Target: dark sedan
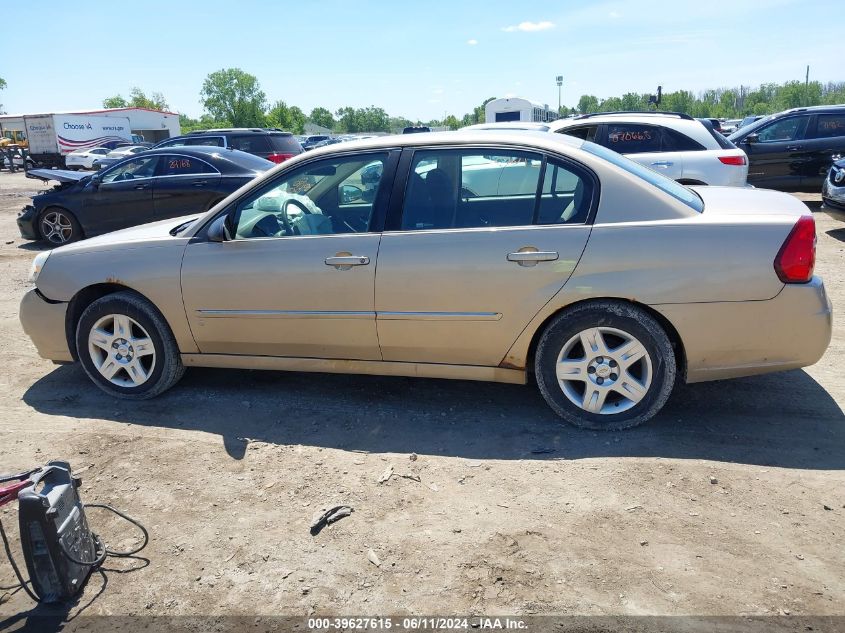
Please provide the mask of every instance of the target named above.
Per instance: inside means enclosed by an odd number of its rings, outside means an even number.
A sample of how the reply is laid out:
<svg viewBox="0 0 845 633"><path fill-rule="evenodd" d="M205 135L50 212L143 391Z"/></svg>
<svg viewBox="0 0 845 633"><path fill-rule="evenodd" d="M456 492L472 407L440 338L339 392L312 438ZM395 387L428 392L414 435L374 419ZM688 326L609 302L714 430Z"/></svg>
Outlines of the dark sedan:
<svg viewBox="0 0 845 633"><path fill-rule="evenodd" d="M55 170L31 170L28 177L59 181L59 185L32 198L32 205L27 205L16 218L22 238L35 240L42 239L58 245L136 225L205 211L250 180L274 166L272 162L245 152L217 147L196 146L157 149L123 160L95 174Z"/></svg>

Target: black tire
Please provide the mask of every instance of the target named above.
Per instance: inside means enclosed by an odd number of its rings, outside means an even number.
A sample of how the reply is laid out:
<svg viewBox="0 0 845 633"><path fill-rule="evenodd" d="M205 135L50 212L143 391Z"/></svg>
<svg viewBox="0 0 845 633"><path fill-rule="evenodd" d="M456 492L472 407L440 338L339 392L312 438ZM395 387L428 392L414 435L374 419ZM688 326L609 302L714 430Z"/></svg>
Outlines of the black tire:
<svg viewBox="0 0 845 633"><path fill-rule="evenodd" d="M593 301L581 304L561 314L549 323L538 342L535 358L535 369L538 386L547 403L564 420L578 427L596 430L621 430L642 424L658 413L668 400L675 383L677 369L674 352L670 340L659 323L645 311L629 304L610 301ZM556 371L559 356L572 338L585 330L599 327L612 328L637 339L645 349L651 361L649 370L650 384L641 399L628 409L618 413L593 413L576 404L564 393L563 382L558 379ZM608 398L608 406L620 406L615 403L629 404L614 391ZM594 369L587 379L598 376ZM571 381L569 385L577 385L578 381ZM584 357L589 358L589 354L584 350ZM585 390L589 383L584 379Z"/></svg>
<svg viewBox="0 0 845 633"><path fill-rule="evenodd" d="M55 246L59 246L77 241L84 238L82 228L75 216L69 211L61 207L51 206L42 210L37 219L37 224L39 235L42 239ZM69 230L62 233L62 241L50 234L50 227L44 223L54 217L60 217L64 219L60 221L67 226Z"/></svg>
<svg viewBox="0 0 845 633"><path fill-rule="evenodd" d="M181 361L179 350L173 334L161 313L147 300L130 291L126 291L107 295L93 302L85 309L80 318L75 333L77 354L87 375L97 386L110 395L123 399L140 400L153 398L176 384L184 374L185 369ZM154 349L154 362L146 380L137 386L122 386L115 384L102 375L95 365L89 348L88 337L91 330L99 321L110 315L125 315L141 326L151 341Z"/></svg>

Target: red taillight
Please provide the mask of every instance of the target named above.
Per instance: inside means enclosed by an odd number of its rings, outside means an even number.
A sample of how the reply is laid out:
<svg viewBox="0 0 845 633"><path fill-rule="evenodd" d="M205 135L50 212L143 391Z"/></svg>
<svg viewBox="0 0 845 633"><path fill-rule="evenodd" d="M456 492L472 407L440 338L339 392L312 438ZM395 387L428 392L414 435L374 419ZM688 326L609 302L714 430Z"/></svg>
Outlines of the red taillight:
<svg viewBox="0 0 845 633"><path fill-rule="evenodd" d="M268 154L267 159L275 163L281 163L293 157L295 154L287 153L273 153L269 155Z"/></svg>
<svg viewBox="0 0 845 633"><path fill-rule="evenodd" d="M816 241L815 224L812 216L806 215L800 217L790 232L780 249L774 261L774 267L779 279L785 283L804 283L809 281L813 275L815 261Z"/></svg>
<svg viewBox="0 0 845 633"><path fill-rule="evenodd" d="M720 162L726 165L743 166L747 164L746 158L743 154L739 156L719 156L718 158Z"/></svg>

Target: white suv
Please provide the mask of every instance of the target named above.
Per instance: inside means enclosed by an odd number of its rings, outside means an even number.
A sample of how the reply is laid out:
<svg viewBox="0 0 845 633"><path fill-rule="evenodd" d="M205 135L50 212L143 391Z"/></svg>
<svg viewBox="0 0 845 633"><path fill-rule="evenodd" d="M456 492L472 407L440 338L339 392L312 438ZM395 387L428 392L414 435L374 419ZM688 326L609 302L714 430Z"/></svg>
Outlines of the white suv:
<svg viewBox="0 0 845 633"><path fill-rule="evenodd" d="M748 160L745 152L701 121L682 113L652 112L617 112L587 114L550 123L550 132L563 133L596 143L618 152L639 163L687 185L747 186Z"/></svg>

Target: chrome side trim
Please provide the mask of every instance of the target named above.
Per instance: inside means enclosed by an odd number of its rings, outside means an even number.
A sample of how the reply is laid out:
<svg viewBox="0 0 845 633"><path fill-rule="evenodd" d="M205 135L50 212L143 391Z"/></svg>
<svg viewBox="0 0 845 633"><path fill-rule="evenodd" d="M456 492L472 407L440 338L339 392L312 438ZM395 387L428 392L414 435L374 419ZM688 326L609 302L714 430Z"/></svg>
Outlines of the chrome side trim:
<svg viewBox="0 0 845 633"><path fill-rule="evenodd" d="M347 360L215 354L182 354L181 359L186 366L262 370L357 374L484 381L514 384L526 384L526 372L522 370L477 366L379 361Z"/></svg>
<svg viewBox="0 0 845 633"><path fill-rule="evenodd" d="M387 311L375 313L378 320L426 320L449 321L496 321L501 320L503 314L495 312L482 312L478 313L470 312L398 312Z"/></svg>
<svg viewBox="0 0 845 633"><path fill-rule="evenodd" d="M299 319L303 318L316 319L375 319L376 315L374 312L358 311L322 311L290 310L196 310L199 318L247 318L270 319Z"/></svg>
<svg viewBox="0 0 845 633"><path fill-rule="evenodd" d="M196 311L199 318L260 318L293 319L309 318L320 319L368 319L391 320L427 320L450 321L496 321L501 320L503 314L494 312L473 313L469 312L382 312L352 311L319 311L297 310L227 310L201 309Z"/></svg>

